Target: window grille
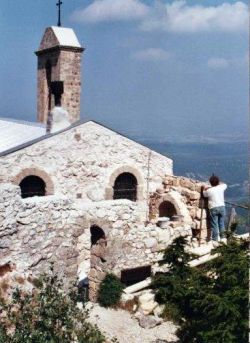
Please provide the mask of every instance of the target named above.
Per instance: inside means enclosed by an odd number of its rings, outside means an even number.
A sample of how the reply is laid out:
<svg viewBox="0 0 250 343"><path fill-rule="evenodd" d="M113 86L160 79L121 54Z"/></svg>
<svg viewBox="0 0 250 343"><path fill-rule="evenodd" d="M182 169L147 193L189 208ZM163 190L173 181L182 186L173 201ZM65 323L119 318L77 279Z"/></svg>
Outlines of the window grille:
<svg viewBox="0 0 250 343"><path fill-rule="evenodd" d="M129 173L124 173L120 175L119 175L115 181L114 188L114 194L113 198L116 199L127 199L132 201L136 201L137 199L137 180L134 175L133 175Z"/></svg>

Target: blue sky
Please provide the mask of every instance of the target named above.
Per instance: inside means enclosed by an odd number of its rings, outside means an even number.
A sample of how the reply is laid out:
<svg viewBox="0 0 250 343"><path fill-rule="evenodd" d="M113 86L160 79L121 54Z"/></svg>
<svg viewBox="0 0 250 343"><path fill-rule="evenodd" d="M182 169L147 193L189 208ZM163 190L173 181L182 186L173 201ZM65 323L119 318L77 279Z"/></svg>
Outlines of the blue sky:
<svg viewBox="0 0 250 343"><path fill-rule="evenodd" d="M122 132L130 135L163 140L173 136L183 138L191 135L198 136L225 136L229 137L248 134L248 13L246 1L212 1L120 0L63 0L62 26L74 28L79 40L86 49L83 60L82 77L83 84L81 117L89 119L94 119ZM0 116L36 121L36 57L33 52L37 49L45 28L57 23L56 0L0 0L0 34L2 47L0 57Z"/></svg>

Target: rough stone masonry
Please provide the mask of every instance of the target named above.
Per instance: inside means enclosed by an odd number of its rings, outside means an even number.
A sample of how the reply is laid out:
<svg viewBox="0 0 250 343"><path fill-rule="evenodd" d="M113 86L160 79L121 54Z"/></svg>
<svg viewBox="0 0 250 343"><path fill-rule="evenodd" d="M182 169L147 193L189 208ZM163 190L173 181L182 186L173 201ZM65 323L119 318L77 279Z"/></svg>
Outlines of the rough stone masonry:
<svg viewBox="0 0 250 343"><path fill-rule="evenodd" d="M171 171L171 160L151 151L152 166L148 176L148 149L116 134L93 123L89 123L34 144L1 158L1 178L4 182L0 186L1 197L0 208L0 257L1 265L11 265L22 274L32 273L34 275L48 270L51 262L55 263L55 271L65 276L67 281L72 281L83 274L89 278L91 299L95 300L99 284L107 272L111 271L120 276L122 270L148 265L155 267L162 256L161 251L171 243L174 238L180 235L192 237L192 231L200 227L200 212L199 203L201 183L189 179L166 175L166 171ZM137 175L142 197L135 202L126 199L112 200L111 192L114 176L124 171L130 171ZM50 181L50 191L48 196L22 199L18 182L26 176L29 170L31 174L36 174ZM160 204L165 201L169 201L175 206L177 214L181 216L181 221L170 222L166 229L162 229L157 225ZM91 246L91 229L95 225L103 230L105 239L104 244ZM207 233L206 221L202 221L202 239L205 240ZM19 160L19 168L8 173L12 165L18 165ZM88 132L92 131L96 129L92 139ZM62 142L61 135L65 138L66 148ZM98 160L98 150L103 159ZM123 161L119 159L122 151ZM78 140L74 140L77 132ZM87 165L90 169L86 174ZM103 146L103 139L107 143ZM64 152L71 151L70 155ZM87 143L85 133L88 138Z"/></svg>

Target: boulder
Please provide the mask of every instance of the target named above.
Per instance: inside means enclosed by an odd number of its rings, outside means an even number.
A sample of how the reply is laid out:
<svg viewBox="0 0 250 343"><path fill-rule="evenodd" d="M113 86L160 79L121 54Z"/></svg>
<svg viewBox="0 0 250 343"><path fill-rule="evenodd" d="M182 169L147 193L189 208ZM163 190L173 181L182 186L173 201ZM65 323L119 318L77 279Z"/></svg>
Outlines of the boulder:
<svg viewBox="0 0 250 343"><path fill-rule="evenodd" d="M154 301L155 295L151 292L153 291L147 291L145 292L141 295L140 295L138 299L139 305L142 305L148 302Z"/></svg>
<svg viewBox="0 0 250 343"><path fill-rule="evenodd" d="M149 329L153 328L158 325L160 325L163 321L163 319L155 316L150 316L140 315L138 319L139 323L139 324L142 328Z"/></svg>
<svg viewBox="0 0 250 343"><path fill-rule="evenodd" d="M158 303L154 301L152 301L144 303L139 306L139 309L143 314L148 315L152 313L153 313L154 309L158 306Z"/></svg>
<svg viewBox="0 0 250 343"><path fill-rule="evenodd" d="M154 301L155 297L154 293L150 290L149 291L145 291L142 295L138 297L138 302L140 313L141 311L144 315L148 315L152 313L153 313L154 309L158 306L158 304L155 300Z"/></svg>
<svg viewBox="0 0 250 343"><path fill-rule="evenodd" d="M164 307L166 306L162 305L158 305L154 310L153 312L154 316L158 316L157 317L161 316L164 310Z"/></svg>

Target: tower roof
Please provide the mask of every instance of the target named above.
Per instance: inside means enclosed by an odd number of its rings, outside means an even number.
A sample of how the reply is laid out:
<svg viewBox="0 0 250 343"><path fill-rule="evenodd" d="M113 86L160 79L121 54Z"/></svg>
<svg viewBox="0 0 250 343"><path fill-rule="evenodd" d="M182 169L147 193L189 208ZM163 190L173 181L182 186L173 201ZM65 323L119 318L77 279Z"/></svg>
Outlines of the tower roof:
<svg viewBox="0 0 250 343"><path fill-rule="evenodd" d="M79 42L73 29L69 28L53 26L47 28L46 29L39 47L39 51L56 47L61 47L59 46L67 47L80 48L81 50L81 46Z"/></svg>
<svg viewBox="0 0 250 343"><path fill-rule="evenodd" d="M59 43L59 45L77 47L81 47L81 46L72 28L67 28L55 26L50 27L53 31Z"/></svg>

